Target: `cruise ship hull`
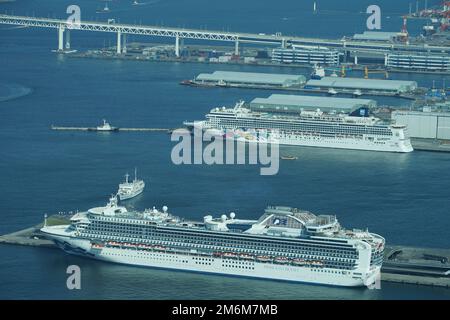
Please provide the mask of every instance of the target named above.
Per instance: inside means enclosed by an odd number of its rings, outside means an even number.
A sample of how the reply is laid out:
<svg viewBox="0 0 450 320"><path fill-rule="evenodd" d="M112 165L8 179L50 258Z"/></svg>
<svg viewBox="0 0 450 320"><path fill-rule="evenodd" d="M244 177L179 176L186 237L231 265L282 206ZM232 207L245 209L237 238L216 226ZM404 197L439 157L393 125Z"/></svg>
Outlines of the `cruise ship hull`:
<svg viewBox="0 0 450 320"><path fill-rule="evenodd" d="M409 139L401 140L383 140L377 137L365 135L360 138L350 137L337 137L333 136L329 137L312 134L301 134L291 133L271 134L268 138L260 139L254 136L254 132L249 132L235 131L231 129L227 129L227 136L222 130L206 128L202 130L207 130L214 135L219 136L224 136L228 139L232 139L242 142L256 143L260 142L264 143L276 143L282 145L315 147L326 148L359 150L383 152L404 153L412 152L413 148ZM263 136L267 133L264 131Z"/></svg>
<svg viewBox="0 0 450 320"><path fill-rule="evenodd" d="M254 278L286 281L334 286L355 287L371 286L380 275L380 267L374 268L369 275L356 275L349 271L314 267L304 267L240 259L206 256L195 254L184 254L150 250L142 250L134 248L116 248L110 247L94 248L89 240L47 234L58 246L68 253L83 256L108 262L147 267L216 274Z"/></svg>
<svg viewBox="0 0 450 320"><path fill-rule="evenodd" d="M405 153L412 152L413 150L411 143L403 141L381 141L376 138L368 137L367 136L360 139L350 138L333 138L335 137L328 138L323 136L319 137L303 135L286 134L284 135L280 135L278 139L274 140L279 142L279 144L284 145L304 146L313 147L360 150L384 152L392 152Z"/></svg>

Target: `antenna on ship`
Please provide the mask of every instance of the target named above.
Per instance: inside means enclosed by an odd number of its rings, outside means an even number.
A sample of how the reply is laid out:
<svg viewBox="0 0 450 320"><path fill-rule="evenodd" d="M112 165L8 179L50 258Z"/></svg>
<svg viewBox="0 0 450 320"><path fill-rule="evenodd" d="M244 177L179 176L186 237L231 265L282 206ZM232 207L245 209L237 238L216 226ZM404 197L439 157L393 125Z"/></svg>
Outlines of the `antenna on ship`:
<svg viewBox="0 0 450 320"><path fill-rule="evenodd" d="M129 174L127 172L125 176L126 179L126 183L128 183Z"/></svg>
<svg viewBox="0 0 450 320"><path fill-rule="evenodd" d="M137 181L137 169L135 166L135 176L134 181Z"/></svg>
<svg viewBox="0 0 450 320"><path fill-rule="evenodd" d="M48 226L47 225L47 220L48 216L45 212L44 217L44 227Z"/></svg>

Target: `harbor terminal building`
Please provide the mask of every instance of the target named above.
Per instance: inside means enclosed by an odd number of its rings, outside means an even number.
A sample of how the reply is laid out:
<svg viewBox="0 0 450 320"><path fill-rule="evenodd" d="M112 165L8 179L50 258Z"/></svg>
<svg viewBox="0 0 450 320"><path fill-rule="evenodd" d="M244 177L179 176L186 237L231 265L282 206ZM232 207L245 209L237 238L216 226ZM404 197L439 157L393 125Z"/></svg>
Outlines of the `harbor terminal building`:
<svg viewBox="0 0 450 320"><path fill-rule="evenodd" d="M292 64L314 65L316 64L334 66L339 65L340 61L340 53L336 50L330 49L326 47L312 46L299 46L293 45L292 48L277 48L272 50L272 62L279 63L287 64L294 63Z"/></svg>
<svg viewBox="0 0 450 320"><path fill-rule="evenodd" d="M212 73L200 73L195 79L196 83L227 85L248 85L278 87L302 87L306 82L306 77L302 75L283 74L261 73L242 72L220 71L216 71Z"/></svg>
<svg viewBox="0 0 450 320"><path fill-rule="evenodd" d="M413 92L418 89L418 85L416 81L387 80L381 79L344 78L337 77L324 77L320 79L312 79L307 82L305 88L314 89L327 89L346 90L350 91L355 90L362 90L366 92L370 91L377 92L385 92L393 94L401 94Z"/></svg>
<svg viewBox="0 0 450 320"><path fill-rule="evenodd" d="M391 116L393 120L400 124L407 125L410 136L414 138L437 139L450 140L450 112L412 111L402 111L398 110L392 112Z"/></svg>
<svg viewBox="0 0 450 320"><path fill-rule="evenodd" d="M376 101L368 99L340 98L316 96L297 95L273 94L266 98L256 98L251 101L249 106L252 111L259 111L275 113L299 113L303 110L312 111L319 109L325 112L341 112L350 113L360 108L374 109L377 105Z"/></svg>

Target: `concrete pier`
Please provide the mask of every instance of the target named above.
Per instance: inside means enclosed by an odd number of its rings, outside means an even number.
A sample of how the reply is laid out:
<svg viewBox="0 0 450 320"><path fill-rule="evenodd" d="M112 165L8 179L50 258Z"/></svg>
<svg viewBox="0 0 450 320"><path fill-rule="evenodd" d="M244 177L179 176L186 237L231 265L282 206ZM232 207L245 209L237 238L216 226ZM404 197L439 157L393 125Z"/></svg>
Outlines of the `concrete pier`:
<svg viewBox="0 0 450 320"><path fill-rule="evenodd" d="M381 281L411 284L444 287L450 288L450 249L430 248L421 248L405 246L386 246L385 255L382 270Z"/></svg>
<svg viewBox="0 0 450 320"><path fill-rule="evenodd" d="M450 141L431 139L411 138L411 142L414 149L414 150L419 151L443 152L450 152Z"/></svg>
<svg viewBox="0 0 450 320"><path fill-rule="evenodd" d="M117 130L113 131L101 131L94 127L73 127L55 126L51 126L52 131L53 130L60 131L85 131L106 132L110 132L121 131L126 132L126 131L147 132L169 132L173 129L165 128L117 128Z"/></svg>

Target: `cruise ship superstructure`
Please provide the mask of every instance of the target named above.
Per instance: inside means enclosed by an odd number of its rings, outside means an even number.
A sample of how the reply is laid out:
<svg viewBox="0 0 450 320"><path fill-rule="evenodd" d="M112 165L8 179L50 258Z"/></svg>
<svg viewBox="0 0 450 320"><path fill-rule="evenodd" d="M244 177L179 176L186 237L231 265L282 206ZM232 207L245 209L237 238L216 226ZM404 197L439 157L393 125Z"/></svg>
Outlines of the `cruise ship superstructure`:
<svg viewBox="0 0 450 320"><path fill-rule="evenodd" d="M278 143L282 145L292 145L377 151L394 152L409 152L413 151L406 125L394 124L386 124L379 119L371 115L366 107L362 107L348 114L344 113L326 113L320 110L303 110L295 114L289 114L255 111L245 107L244 102L240 101L234 108L221 107L212 109L206 116L206 120L183 123L191 129L195 127L204 130L211 130L230 139L230 134L235 139L258 142L261 136L264 138L263 142Z"/></svg>
<svg viewBox="0 0 450 320"><path fill-rule="evenodd" d="M66 252L111 262L133 265L239 276L341 286L370 286L379 278L385 241L381 236L361 230L347 230L342 228L334 215L315 215L309 212L289 207L268 207L258 220L249 220L237 219L234 213L215 218L207 214L202 221L188 221L171 215L166 206L161 210L153 209L142 212L132 212L117 204L117 198L113 196L105 207L98 207L73 215L70 225L54 226L45 226L40 230Z"/></svg>

